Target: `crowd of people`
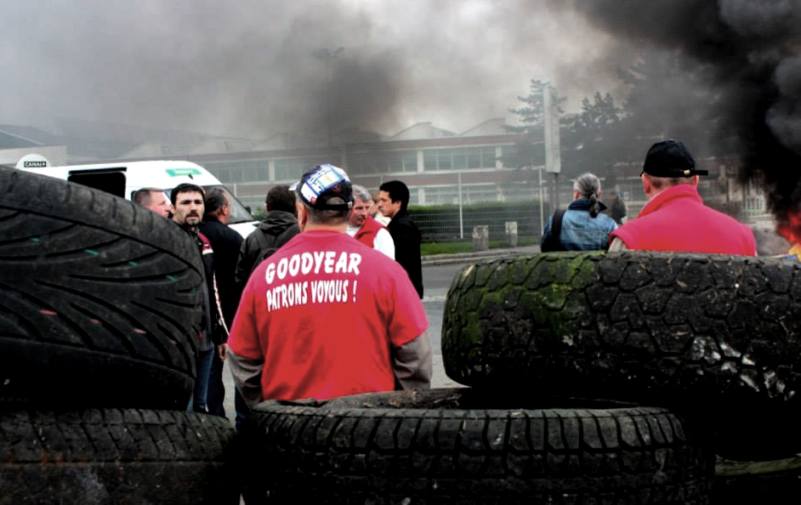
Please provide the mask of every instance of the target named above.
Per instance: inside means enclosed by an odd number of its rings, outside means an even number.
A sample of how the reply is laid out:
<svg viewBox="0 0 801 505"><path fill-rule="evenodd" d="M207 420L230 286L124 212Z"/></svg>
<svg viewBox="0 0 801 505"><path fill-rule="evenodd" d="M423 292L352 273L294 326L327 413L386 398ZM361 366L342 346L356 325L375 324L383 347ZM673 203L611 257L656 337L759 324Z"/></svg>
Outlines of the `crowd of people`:
<svg viewBox="0 0 801 505"><path fill-rule="evenodd" d="M307 398L323 399L368 392L431 387L432 353L427 333L428 322L422 303L421 234L408 212L409 188L400 180L384 182L374 196L364 187L352 184L345 170L327 163L310 168L293 186L273 186L265 197L266 217L246 239L228 227L231 206L224 191L182 183L167 196L157 188L144 188L134 193L133 201L171 220L194 240L205 270L203 323L198 335L197 379L190 409L224 416L223 361L227 359L236 384L235 407L238 425L250 407L266 399L293 400ZM601 180L591 172L577 177L573 185L573 199L566 210L556 210L544 227L541 251L580 250L637 250L756 255L756 244L750 228L704 204L697 190L699 176L705 175L682 142L667 140L654 144L647 152L640 177L647 202L636 218L625 221L626 209L618 194L608 209L602 201Z"/></svg>
<svg viewBox="0 0 801 505"><path fill-rule="evenodd" d="M294 186L273 186L265 197L266 218L244 239L228 226L231 206L223 189L206 190L194 184L180 184L167 195L158 188L143 188L134 193L132 201L174 222L195 242L204 267L203 320L198 334L197 379L189 409L224 416L223 362L227 359L236 384L234 407L238 426L252 405L266 399L326 398L367 392L429 387L432 373L431 348L427 334L428 322L422 303L421 235L408 213L409 190L401 180L382 183L375 198L365 187L353 185L343 169L325 163L311 168Z"/></svg>

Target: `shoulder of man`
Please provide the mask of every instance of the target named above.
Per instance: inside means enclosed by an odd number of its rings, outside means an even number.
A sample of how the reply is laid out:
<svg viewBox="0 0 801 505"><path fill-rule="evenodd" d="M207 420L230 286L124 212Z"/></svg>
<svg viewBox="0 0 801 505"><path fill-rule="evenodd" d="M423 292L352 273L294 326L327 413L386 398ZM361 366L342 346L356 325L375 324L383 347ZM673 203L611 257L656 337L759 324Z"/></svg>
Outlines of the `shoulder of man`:
<svg viewBox="0 0 801 505"><path fill-rule="evenodd" d="M257 265L266 259L272 257L275 252L299 234L300 230L297 224L293 224L281 230L276 234L265 232L258 230L253 233L260 233L261 237L256 240L254 247L258 252L256 263L253 265Z"/></svg>
<svg viewBox="0 0 801 505"><path fill-rule="evenodd" d="M228 241L235 241L238 243L242 241L243 239L239 232L238 232L229 226L223 223L217 222L213 227L214 231L222 238Z"/></svg>
<svg viewBox="0 0 801 505"><path fill-rule="evenodd" d="M285 232L288 229L298 226L297 220L288 218L284 219L274 219L260 223L256 229L266 235L278 235ZM293 216L288 213L284 213L291 217Z"/></svg>
<svg viewBox="0 0 801 505"><path fill-rule="evenodd" d="M241 244L244 240L241 234L229 226L225 224L225 229L223 233L224 238L228 242L228 246L238 249Z"/></svg>
<svg viewBox="0 0 801 505"><path fill-rule="evenodd" d="M374 218L371 216L367 216L364 222L360 228L360 230L370 231L375 230L377 232L383 229L386 229L386 227Z"/></svg>
<svg viewBox="0 0 801 505"><path fill-rule="evenodd" d="M414 222L408 214L404 214L392 219L387 227L391 234L397 234L401 235L406 234L410 234L419 235L420 233L418 228Z"/></svg>
<svg viewBox="0 0 801 505"><path fill-rule="evenodd" d="M215 243L217 244L226 239L227 226L215 220L211 220L207 221L203 221L199 226L199 233L204 235L211 244L213 249Z"/></svg>

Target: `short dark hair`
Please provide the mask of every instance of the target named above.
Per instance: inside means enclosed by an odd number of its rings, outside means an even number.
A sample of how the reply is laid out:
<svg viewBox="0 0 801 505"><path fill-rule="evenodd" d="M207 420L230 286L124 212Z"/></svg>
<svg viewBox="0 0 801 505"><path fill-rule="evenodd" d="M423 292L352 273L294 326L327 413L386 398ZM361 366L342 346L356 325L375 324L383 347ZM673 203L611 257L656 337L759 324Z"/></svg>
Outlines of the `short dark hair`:
<svg viewBox="0 0 801 505"><path fill-rule="evenodd" d="M145 188L141 188L137 190L132 193L132 201L137 204L143 206L147 206L150 202L152 197L150 193L157 192L162 192L162 190L157 188L147 187Z"/></svg>
<svg viewBox="0 0 801 505"><path fill-rule="evenodd" d="M228 202L224 189L215 187L216 188L211 188L205 196L204 203L204 218L214 216L218 210L224 207Z"/></svg>
<svg viewBox="0 0 801 505"><path fill-rule="evenodd" d="M303 201L310 222L318 224L333 225L338 225L347 221L350 215L351 209L341 209L337 210L327 209L318 209L310 206Z"/></svg>
<svg viewBox="0 0 801 505"><path fill-rule="evenodd" d="M182 183L171 190L170 194L170 199L173 206L175 206L177 199L177 195L181 193L185 193L194 192L200 193L205 201L205 191L200 186L190 183Z"/></svg>
<svg viewBox="0 0 801 505"><path fill-rule="evenodd" d="M294 216L298 213L295 205L296 201L295 193L289 189L288 185L276 185L267 192L265 200L266 208L268 212L273 210L291 212Z"/></svg>
<svg viewBox="0 0 801 505"><path fill-rule="evenodd" d="M653 187L657 190L660 190L680 184L692 184L693 180L693 177L661 177L653 176L649 174L645 173L644 175L649 178Z"/></svg>
<svg viewBox="0 0 801 505"><path fill-rule="evenodd" d="M410 197L410 193L406 184L398 180L393 180L391 181L387 181L380 185L379 190L389 193L389 197L392 202L401 202L401 210L406 211Z"/></svg>

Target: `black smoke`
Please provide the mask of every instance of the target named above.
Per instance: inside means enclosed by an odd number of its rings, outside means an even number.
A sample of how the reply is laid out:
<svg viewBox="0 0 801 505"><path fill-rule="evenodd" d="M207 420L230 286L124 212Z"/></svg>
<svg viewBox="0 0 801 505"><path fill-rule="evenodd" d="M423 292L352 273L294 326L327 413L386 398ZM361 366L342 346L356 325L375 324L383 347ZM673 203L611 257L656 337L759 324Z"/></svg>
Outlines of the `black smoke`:
<svg viewBox="0 0 801 505"><path fill-rule="evenodd" d="M402 2L359 0L240 0L229 5L210 0L140 1L98 0L30 2L23 0L8 0L3 7L4 30L0 34L0 124L48 125L54 117L265 140L284 131L324 138L327 128L368 130L390 134L423 120L458 133L491 118L504 117L532 78L552 80L574 105L598 88L605 89L615 80L614 69L598 56L609 42L571 9L552 9L544 2L481 0L409 0ZM98 133L112 136L111 127Z"/></svg>
<svg viewBox="0 0 801 505"><path fill-rule="evenodd" d="M801 227L790 223L790 216L801 212L801 3L795 0L653 0L646 2L631 0L574 0L570 5L608 33L624 38L636 45L674 52L685 59L688 71L703 75L709 85L707 119L715 125L718 154L723 149L736 155L740 163L740 175L743 182L756 182L765 188L770 208L777 220L780 229L787 229L797 239L801 239Z"/></svg>
<svg viewBox="0 0 801 505"><path fill-rule="evenodd" d="M402 57L386 45L375 44L376 21L341 2L310 0L295 4L278 0L242 0L229 5L209 0L146 1L139 3L98 0L82 0L79 5L63 0L42 3L15 1L3 8L7 28L0 36L0 95L0 123L44 125L54 118L72 118L116 124L138 125L165 130L177 130L264 139L282 131L324 134L330 121L334 127L360 126L379 129L392 123L398 105L398 90L405 88L409 72ZM345 48L330 58L322 57L325 51L333 52L339 47Z"/></svg>

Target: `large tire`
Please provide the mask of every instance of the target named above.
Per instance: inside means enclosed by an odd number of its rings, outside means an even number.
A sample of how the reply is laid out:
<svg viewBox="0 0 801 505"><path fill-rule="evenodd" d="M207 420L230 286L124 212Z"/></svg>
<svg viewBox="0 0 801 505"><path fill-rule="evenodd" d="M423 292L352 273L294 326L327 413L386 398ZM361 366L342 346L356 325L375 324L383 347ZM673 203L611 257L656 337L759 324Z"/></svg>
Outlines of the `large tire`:
<svg viewBox="0 0 801 505"><path fill-rule="evenodd" d="M100 505L168 503L172 505L193 504L223 505L239 503L239 492L232 469L234 430L225 419L214 416L165 411L92 409L58 413L50 411L19 411L0 414L0 505Z"/></svg>
<svg viewBox="0 0 801 505"><path fill-rule="evenodd" d="M194 337L200 329L203 274L199 254L191 239L172 223L150 211L103 192L52 178L0 167L0 403L19 402L62 403L73 406L114 406L160 408L185 407L190 398L195 374L196 343Z"/></svg>
<svg viewBox="0 0 801 505"><path fill-rule="evenodd" d="M264 402L257 407L244 431L244 445L250 449L247 504L260 503L268 495L270 503L473 504L591 504L706 504L713 461L676 416L661 408L604 408L571 408L566 401L552 409L516 407L502 408L495 397L482 397L466 387L418 392L398 392L361 395L320 403Z"/></svg>
<svg viewBox="0 0 801 505"><path fill-rule="evenodd" d="M499 389L524 384L535 394L575 395L610 398L664 406L700 414L715 427L719 452L738 457L767 457L801 451L801 339L801 264L784 259L649 253L560 253L535 255L468 266L452 282L443 316L442 351L447 376L462 384Z"/></svg>

